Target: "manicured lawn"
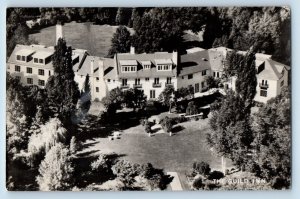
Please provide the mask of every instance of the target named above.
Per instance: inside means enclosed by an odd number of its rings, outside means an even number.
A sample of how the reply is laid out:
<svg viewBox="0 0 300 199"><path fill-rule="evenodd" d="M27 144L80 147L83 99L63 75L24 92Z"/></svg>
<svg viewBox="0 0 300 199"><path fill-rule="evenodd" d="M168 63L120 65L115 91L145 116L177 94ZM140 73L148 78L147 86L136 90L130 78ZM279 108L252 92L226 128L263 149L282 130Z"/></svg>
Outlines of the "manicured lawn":
<svg viewBox="0 0 300 199"><path fill-rule="evenodd" d="M102 25L94 25L90 23L80 23L73 22L64 24L63 29L63 34L68 44L75 48L85 49L88 50L91 55L99 56L101 57L106 56L110 48L111 44L111 39L116 30L118 26ZM56 36L55 31L55 26L51 26L41 30L40 32L36 33L30 35L30 38L36 40L40 44L48 46L52 46L55 45Z"/></svg>
<svg viewBox="0 0 300 199"><path fill-rule="evenodd" d="M145 163L150 162L156 167L165 169L165 171L173 171L183 173L189 172L192 167L192 163L196 161L204 161L209 163L213 169L221 169L221 159L213 154L205 143L205 133L210 130L208 124L208 119L203 120L184 122L174 127L174 131L178 131L172 137L160 130L154 136L150 137L144 132L144 127L140 125L127 129L121 132L122 134L120 139L110 140L107 138L94 138L86 141L84 145L84 150L78 153L82 153L91 154L88 152L93 152L93 154L114 152L120 155L125 159L137 163Z"/></svg>

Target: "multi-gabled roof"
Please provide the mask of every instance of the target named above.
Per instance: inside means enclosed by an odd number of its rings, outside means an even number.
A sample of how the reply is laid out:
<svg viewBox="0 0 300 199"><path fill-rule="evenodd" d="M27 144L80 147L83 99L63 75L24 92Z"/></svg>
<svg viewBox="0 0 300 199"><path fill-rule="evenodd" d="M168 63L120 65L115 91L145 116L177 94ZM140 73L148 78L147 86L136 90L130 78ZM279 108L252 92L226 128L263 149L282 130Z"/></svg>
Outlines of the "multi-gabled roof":
<svg viewBox="0 0 300 199"><path fill-rule="evenodd" d="M115 62L119 78L130 78L151 77L172 77L177 76L177 60L173 60L173 54L178 52L169 53L167 52L160 52L158 53L140 54L120 53L116 54L115 57ZM125 73L121 72L121 66L126 64L130 65L134 65L133 64L137 66L137 71L135 72L127 72ZM169 71L157 71L157 64L172 64L172 69ZM150 63L150 69L144 69L143 65L145 65L145 63Z"/></svg>
<svg viewBox="0 0 300 199"><path fill-rule="evenodd" d="M274 80L278 80L282 78L283 74L284 73L282 73L284 69L289 70L290 70L290 67L286 65L280 63L270 59L266 59L263 64L264 64L264 70L257 74L257 77L261 79Z"/></svg>

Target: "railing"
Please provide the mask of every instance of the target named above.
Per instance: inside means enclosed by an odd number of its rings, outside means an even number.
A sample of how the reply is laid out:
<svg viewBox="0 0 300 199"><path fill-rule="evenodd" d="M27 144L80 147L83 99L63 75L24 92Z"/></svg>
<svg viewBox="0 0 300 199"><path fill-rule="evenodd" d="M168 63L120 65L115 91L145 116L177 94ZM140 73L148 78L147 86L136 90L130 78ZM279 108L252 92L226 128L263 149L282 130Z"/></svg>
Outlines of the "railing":
<svg viewBox="0 0 300 199"><path fill-rule="evenodd" d="M153 83L153 86L154 88L161 87L161 83Z"/></svg>
<svg viewBox="0 0 300 199"><path fill-rule="evenodd" d="M142 88L142 84L133 84L133 87L136 88Z"/></svg>
<svg viewBox="0 0 300 199"><path fill-rule="evenodd" d="M259 86L262 88L266 88L267 89L269 87L268 84L264 84L260 83Z"/></svg>
<svg viewBox="0 0 300 199"><path fill-rule="evenodd" d="M121 85L121 89L125 89L130 87L129 86L128 84L126 85Z"/></svg>
<svg viewBox="0 0 300 199"><path fill-rule="evenodd" d="M173 86L173 82L166 82L165 85L165 87L169 86Z"/></svg>

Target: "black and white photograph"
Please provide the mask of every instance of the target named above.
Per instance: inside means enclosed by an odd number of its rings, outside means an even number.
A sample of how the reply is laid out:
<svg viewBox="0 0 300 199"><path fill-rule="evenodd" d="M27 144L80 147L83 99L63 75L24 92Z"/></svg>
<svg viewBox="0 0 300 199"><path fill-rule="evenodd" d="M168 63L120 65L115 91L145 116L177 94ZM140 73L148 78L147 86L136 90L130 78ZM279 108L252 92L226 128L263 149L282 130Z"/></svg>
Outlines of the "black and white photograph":
<svg viewBox="0 0 300 199"><path fill-rule="evenodd" d="M7 191L171 191L290 190L292 183L291 175L292 171L291 147L292 143L291 118L291 12L290 6L244 7L239 6L223 7L187 7L8 7L6 11L6 185Z"/></svg>

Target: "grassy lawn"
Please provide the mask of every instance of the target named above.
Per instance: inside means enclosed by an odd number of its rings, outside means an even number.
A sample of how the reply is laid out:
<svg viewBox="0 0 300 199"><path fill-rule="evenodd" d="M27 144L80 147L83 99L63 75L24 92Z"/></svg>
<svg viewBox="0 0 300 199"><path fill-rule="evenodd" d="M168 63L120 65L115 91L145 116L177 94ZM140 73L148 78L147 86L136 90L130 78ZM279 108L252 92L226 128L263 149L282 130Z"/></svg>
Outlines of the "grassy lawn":
<svg viewBox="0 0 300 199"><path fill-rule="evenodd" d="M100 56L102 57L107 55L111 45L111 39L116 30L118 26L102 25L94 25L90 23L80 23L73 22L64 24L63 29L63 34L68 44L75 48L86 49L91 55ZM36 40L40 44L48 46L52 46L55 45L56 36L55 33L55 26L51 26L46 28L45 28L38 32L30 35L30 38Z"/></svg>
<svg viewBox="0 0 300 199"><path fill-rule="evenodd" d="M122 158L134 163L151 163L158 168L162 168L167 172L177 171L182 181L185 174L190 172L192 167L192 163L196 161L203 161L208 162L213 169L221 170L221 159L212 153L209 148L205 143L205 135L207 131L209 131L208 119L204 119L204 120L184 122L173 127L176 132L172 137L160 130L150 138L144 131L144 127L140 125L126 129L121 132L122 134L120 139L116 139L111 141L107 138L95 138L87 140L84 144L84 149L78 153L87 154L107 153L114 152L122 156ZM229 160L226 166L230 166Z"/></svg>

